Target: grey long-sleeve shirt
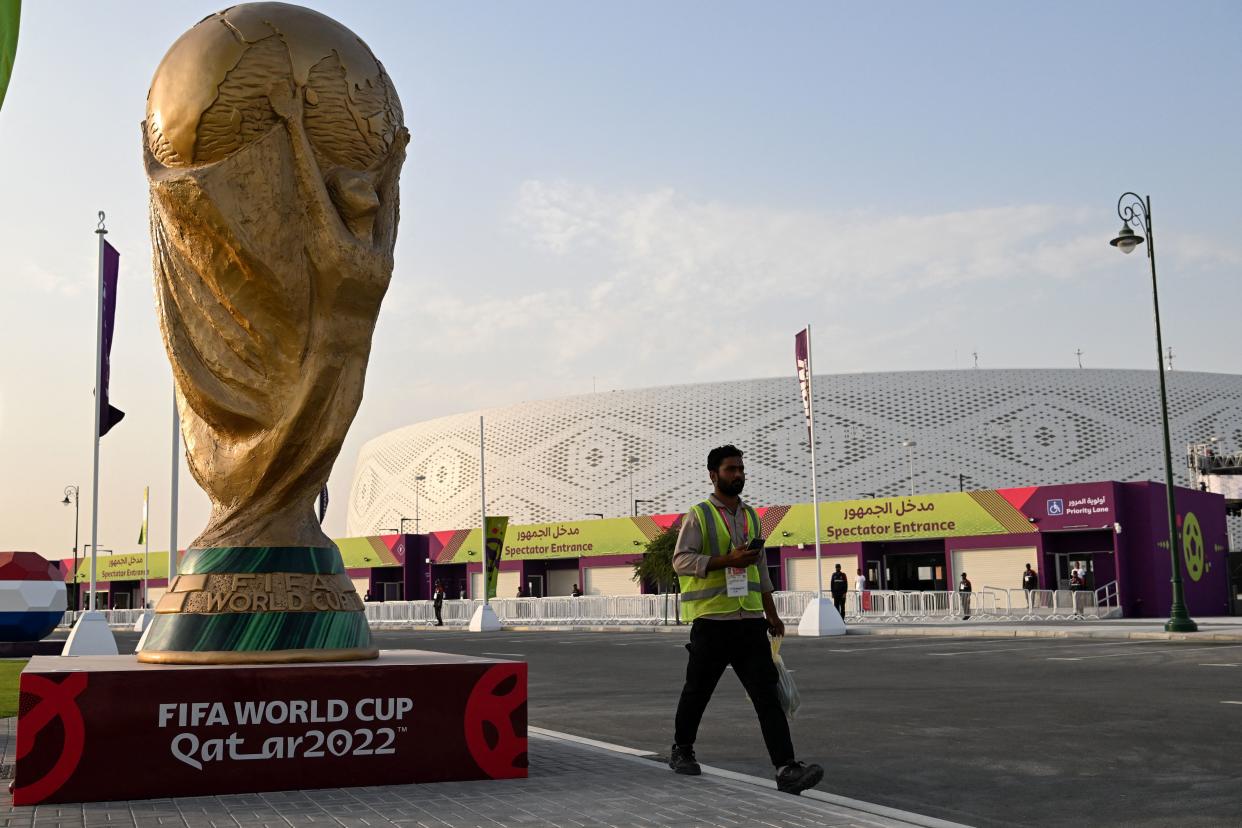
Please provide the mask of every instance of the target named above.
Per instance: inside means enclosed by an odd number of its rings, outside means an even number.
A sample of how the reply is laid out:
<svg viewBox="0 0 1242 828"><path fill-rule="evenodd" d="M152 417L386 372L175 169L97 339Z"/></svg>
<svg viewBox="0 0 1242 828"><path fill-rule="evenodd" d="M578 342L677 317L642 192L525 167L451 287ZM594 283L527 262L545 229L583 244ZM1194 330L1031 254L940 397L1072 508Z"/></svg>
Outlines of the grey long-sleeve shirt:
<svg viewBox="0 0 1242 828"><path fill-rule="evenodd" d="M682 520L673 556L673 567L677 574L702 578L706 577L709 554L705 554L702 532L698 522L692 514L688 513ZM745 510L740 506L732 512L713 494L707 498L724 518L731 537L731 546L735 548L746 544L746 525ZM766 552L761 550L757 563L761 592L769 593L775 590L767 568ZM765 617L763 612L740 609L733 612L700 616L712 620L733 620Z"/></svg>

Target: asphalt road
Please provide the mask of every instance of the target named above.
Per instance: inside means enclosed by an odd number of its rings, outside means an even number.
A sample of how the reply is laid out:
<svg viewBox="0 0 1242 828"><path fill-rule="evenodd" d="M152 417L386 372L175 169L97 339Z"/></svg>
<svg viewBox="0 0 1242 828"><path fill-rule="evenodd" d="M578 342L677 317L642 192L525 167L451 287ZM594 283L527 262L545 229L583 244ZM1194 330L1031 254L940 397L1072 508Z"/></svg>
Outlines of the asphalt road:
<svg viewBox="0 0 1242 828"><path fill-rule="evenodd" d="M978 826L1242 826L1242 644L1026 639L907 638L851 636L828 639L788 639L782 651L799 687L804 705L791 727L800 758L822 763L828 771L821 790ZM685 664L684 633L472 633L405 631L377 633L378 646L479 654L526 660L530 665L530 721L533 725L666 754ZM771 774L754 713L738 682L727 672L708 710L696 749L703 763L759 775ZM119 643L131 651L138 636L121 634Z"/></svg>

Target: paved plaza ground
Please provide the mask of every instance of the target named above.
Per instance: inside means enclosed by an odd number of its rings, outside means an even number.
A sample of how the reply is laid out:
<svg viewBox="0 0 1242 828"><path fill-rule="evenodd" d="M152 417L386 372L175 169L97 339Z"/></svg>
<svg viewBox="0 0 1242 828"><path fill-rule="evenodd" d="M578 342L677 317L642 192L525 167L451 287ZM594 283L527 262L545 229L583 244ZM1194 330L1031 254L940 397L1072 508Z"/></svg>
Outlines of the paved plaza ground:
<svg viewBox="0 0 1242 828"><path fill-rule="evenodd" d="M872 629L870 635L788 640L783 651L803 694L804 706L792 726L802 758L824 764L828 774L815 794L850 798L957 823L980 826L1237 826L1242 808L1242 775L1237 762L1237 734L1242 732L1242 633L1232 619L1206 623L1207 633L1192 642L1130 636L1159 634L1156 622L1119 622L1029 626L949 625L939 629ZM665 755L685 659L686 630L631 632L504 632L475 634L444 629L377 632L380 647L438 650L526 660L530 665L531 725ZM740 686L726 674L706 718L698 746L700 761L730 771L770 779L756 720ZM676 777L646 758L652 769L624 766L621 776L639 772L677 785ZM132 649L137 635L119 634L123 649Z"/></svg>
<svg viewBox="0 0 1242 828"><path fill-rule="evenodd" d="M677 776L652 760L533 732L530 739L531 772L529 779L334 789L13 808L9 795L0 796L0 826L11 828L291 828L306 826L429 828L624 828L737 828L741 826L856 828L954 828L951 824L857 803L843 803L834 797L792 797L731 776L711 774L696 778ZM0 728L0 751L9 770L13 750L12 719Z"/></svg>

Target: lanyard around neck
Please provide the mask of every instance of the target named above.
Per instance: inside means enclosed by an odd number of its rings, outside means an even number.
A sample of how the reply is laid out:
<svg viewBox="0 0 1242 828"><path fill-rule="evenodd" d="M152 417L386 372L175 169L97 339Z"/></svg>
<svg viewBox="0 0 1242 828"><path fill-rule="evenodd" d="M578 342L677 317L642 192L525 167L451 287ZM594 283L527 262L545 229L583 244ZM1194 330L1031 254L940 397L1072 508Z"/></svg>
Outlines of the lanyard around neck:
<svg viewBox="0 0 1242 828"><path fill-rule="evenodd" d="M729 534L731 543L737 543L737 539L734 536L734 524L725 508L717 504L712 503L724 523ZM749 511L739 502L738 509L742 511L745 526L743 539L743 543L749 535L750 529L750 522Z"/></svg>

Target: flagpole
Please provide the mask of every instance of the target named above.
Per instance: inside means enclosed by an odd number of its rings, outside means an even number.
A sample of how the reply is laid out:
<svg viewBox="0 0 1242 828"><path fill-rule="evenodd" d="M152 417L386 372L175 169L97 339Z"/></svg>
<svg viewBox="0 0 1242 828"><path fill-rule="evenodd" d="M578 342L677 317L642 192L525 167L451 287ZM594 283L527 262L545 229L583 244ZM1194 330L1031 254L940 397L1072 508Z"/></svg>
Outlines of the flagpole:
<svg viewBox="0 0 1242 828"><path fill-rule="evenodd" d="M149 486L145 486L144 492L143 532L144 548L144 571L142 591L142 609L145 611L148 602L149 578L149 528L148 524L149 514Z"/></svg>
<svg viewBox="0 0 1242 828"><path fill-rule="evenodd" d="M482 544L483 576L482 580L485 606L489 604L488 575L488 567L486 513L485 479L484 454L484 418L480 415L480 475L481 497L481 536Z"/></svg>
<svg viewBox="0 0 1242 828"><path fill-rule="evenodd" d="M179 439L179 412L177 407L175 381L174 377L172 417L171 456L171 479L170 483L171 497L170 520L170 531L168 567L168 582L166 590L172 590L172 580L176 576L179 550L177 537L178 529Z"/></svg>
<svg viewBox="0 0 1242 828"><path fill-rule="evenodd" d="M806 604L798 626L799 636L829 636L845 634L844 614L824 598L822 562L822 539L817 476L815 435L813 413L813 374L811 328L810 324L795 336L795 353L807 424L808 447L810 451L811 484L816 578L816 595Z"/></svg>
<svg viewBox="0 0 1242 828"><path fill-rule="evenodd" d="M95 232L98 238L97 324L94 406L92 507L91 552L89 594L89 608L92 612L98 609L96 586L97 564L98 495L99 479L99 448L100 444L103 329L104 301L104 260L106 228L104 211L99 211L99 221Z"/></svg>
<svg viewBox="0 0 1242 828"><path fill-rule="evenodd" d="M467 628L473 632L492 632L501 630L501 624L494 610L490 605L488 582L488 540L486 506L484 434L484 418L480 415L479 422L480 477L481 513L480 536L482 555L482 580L483 602L474 612Z"/></svg>
<svg viewBox="0 0 1242 828"><path fill-rule="evenodd" d="M807 323L807 377L809 438L811 462L813 516L815 539L815 550L817 581L817 597L822 598L823 592L821 554L821 546L820 519L817 492L816 456L814 439L813 398L813 371L811 325Z"/></svg>
<svg viewBox="0 0 1242 828"><path fill-rule="evenodd" d="M99 220L97 224L99 265L97 293L97 324L95 377L91 522L91 547L89 593L89 604L87 610L79 615L63 646L61 654L67 656L116 655L118 651L115 638L102 612L98 612L97 574L100 427L102 422L104 397L102 388L103 352L103 324L105 304L105 261L106 241L105 212L98 211Z"/></svg>

